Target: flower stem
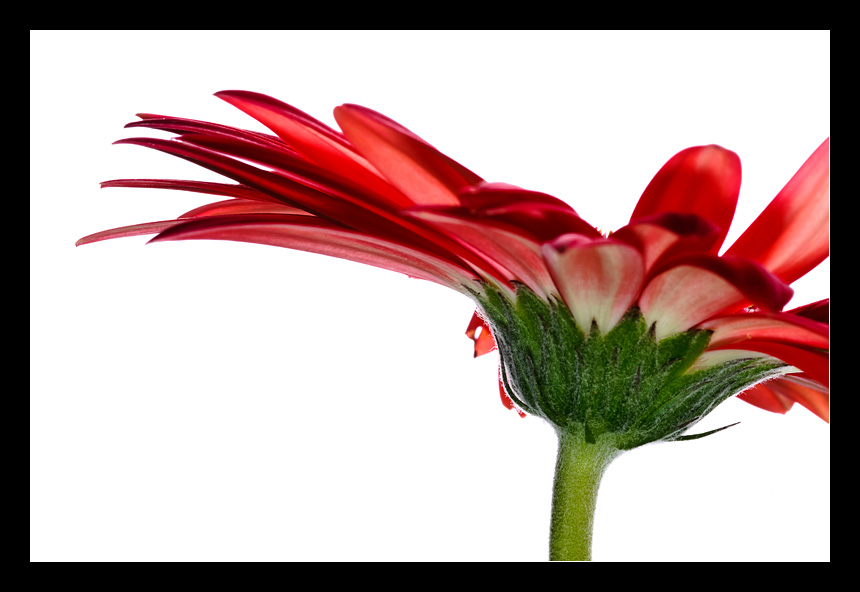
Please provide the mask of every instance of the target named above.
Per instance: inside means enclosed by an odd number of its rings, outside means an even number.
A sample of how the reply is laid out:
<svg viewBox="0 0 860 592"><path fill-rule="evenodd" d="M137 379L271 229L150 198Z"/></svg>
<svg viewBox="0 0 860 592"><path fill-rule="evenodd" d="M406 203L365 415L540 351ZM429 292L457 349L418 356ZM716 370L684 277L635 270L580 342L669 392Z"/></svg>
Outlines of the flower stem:
<svg viewBox="0 0 860 592"><path fill-rule="evenodd" d="M622 452L603 440L588 444L582 435L559 431L559 444L554 483L550 535L550 561L591 561L591 545L597 494L601 479L607 466Z"/></svg>

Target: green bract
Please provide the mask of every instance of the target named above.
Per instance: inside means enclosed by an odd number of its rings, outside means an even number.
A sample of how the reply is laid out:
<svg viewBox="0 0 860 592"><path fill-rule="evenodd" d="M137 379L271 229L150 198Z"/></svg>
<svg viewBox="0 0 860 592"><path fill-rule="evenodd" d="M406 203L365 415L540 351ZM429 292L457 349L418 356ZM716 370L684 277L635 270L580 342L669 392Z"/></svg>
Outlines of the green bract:
<svg viewBox="0 0 860 592"><path fill-rule="evenodd" d="M690 368L708 346L711 331L691 330L657 340L653 324L649 328L637 307L632 307L615 327L604 335L595 322L586 330L578 326L566 305L557 299L546 302L525 286L519 285L514 302L489 286L482 295L475 295L490 326L500 354L502 381L509 396L525 412L545 418L561 433L580 436L589 444L599 439L619 450L627 450L652 442L695 438L681 435L723 401L759 382L784 373L789 366L771 358L754 358L728 361L695 371Z"/></svg>

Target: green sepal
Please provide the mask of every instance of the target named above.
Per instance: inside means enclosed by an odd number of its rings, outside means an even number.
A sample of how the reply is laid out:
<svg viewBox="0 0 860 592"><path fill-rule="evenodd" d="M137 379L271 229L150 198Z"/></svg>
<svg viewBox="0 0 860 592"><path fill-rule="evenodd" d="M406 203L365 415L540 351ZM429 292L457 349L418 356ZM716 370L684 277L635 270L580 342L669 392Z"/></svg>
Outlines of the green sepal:
<svg viewBox="0 0 860 592"><path fill-rule="evenodd" d="M693 440L705 437L721 431L739 424L741 422L736 422L731 424L702 433L693 435L684 435L676 437L673 441L680 441Z"/></svg>
<svg viewBox="0 0 860 592"><path fill-rule="evenodd" d="M730 361L701 370L691 371L695 362L708 347L711 332L693 329L657 341L655 327L649 327L637 307L632 307L609 333L603 334L594 321L586 330L578 325L566 305L558 299L545 300L524 286L517 286L515 302L489 286L485 294L476 297L491 328L500 354L502 382L511 399L525 412L543 417L563 433L580 433L588 444L608 437L619 450L626 450L659 440L695 439L704 435L687 437L681 435L724 400L761 381L783 373L787 365L770 358L753 358Z"/></svg>

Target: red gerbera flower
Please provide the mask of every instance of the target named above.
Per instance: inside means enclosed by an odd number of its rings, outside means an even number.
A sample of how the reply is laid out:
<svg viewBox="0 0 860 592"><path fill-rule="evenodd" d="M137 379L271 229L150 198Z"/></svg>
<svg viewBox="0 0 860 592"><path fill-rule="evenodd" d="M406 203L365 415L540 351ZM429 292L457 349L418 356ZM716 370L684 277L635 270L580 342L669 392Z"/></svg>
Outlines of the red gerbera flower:
<svg viewBox="0 0 860 592"><path fill-rule="evenodd" d="M357 261L438 283L472 298L478 306L466 334L475 341L475 356L500 347L500 392L505 406L546 418L559 431L560 447L553 526L554 558L586 557L589 549L564 546L575 534L565 522L564 495L584 502L564 487L572 460L599 449L590 479L597 483L605 465L620 452L651 441L691 438L681 435L722 400L743 390L741 398L764 409L784 413L796 401L827 421L829 415L828 300L783 312L793 292L789 285L828 257L829 193L829 140L825 140L747 231L723 255L719 254L734 214L741 182L740 161L735 153L715 145L687 148L670 159L646 188L626 226L605 236L566 203L549 195L484 180L386 116L350 103L334 109L340 133L298 110L264 95L237 90L216 94L265 125L274 135L182 118L145 114L127 126L159 129L178 134L174 139L132 138L117 142L152 148L184 158L232 179L233 183L132 179L106 181L102 187L158 187L205 193L229 198L190 211L175 219L108 230L80 239L78 245L111 238L157 233L152 241L207 239L244 241L298 249Z"/></svg>

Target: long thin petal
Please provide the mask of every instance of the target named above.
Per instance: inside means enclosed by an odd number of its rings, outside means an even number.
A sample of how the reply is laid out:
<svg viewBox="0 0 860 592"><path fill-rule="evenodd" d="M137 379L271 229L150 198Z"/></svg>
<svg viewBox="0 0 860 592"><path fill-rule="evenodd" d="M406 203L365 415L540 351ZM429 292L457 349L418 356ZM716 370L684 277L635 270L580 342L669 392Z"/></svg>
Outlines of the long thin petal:
<svg viewBox="0 0 860 592"><path fill-rule="evenodd" d="M192 219L172 227L155 237L151 242L174 240L228 240L277 246L322 254L354 261L406 274L410 276L435 282L459 291L465 286L472 285L476 277L467 270L429 253L407 247L384 239L368 236L313 217L273 214L241 215Z"/></svg>
<svg viewBox="0 0 860 592"><path fill-rule="evenodd" d="M283 203L283 201L263 192L244 185L183 180L155 179L117 179L100 183L101 188L118 187L154 188L178 190L245 199L275 203Z"/></svg>
<svg viewBox="0 0 860 592"><path fill-rule="evenodd" d="M631 217L631 222L650 215L670 212L696 214L714 223L720 229L716 249L724 240L734 215L741 183L741 161L735 153L716 145L687 148L675 155L663 166L644 191Z"/></svg>
<svg viewBox="0 0 860 592"><path fill-rule="evenodd" d="M829 137L809 158L762 213L725 253L750 258L760 263L788 284L805 275L829 255Z"/></svg>
<svg viewBox="0 0 860 592"><path fill-rule="evenodd" d="M335 119L349 141L395 186L419 205L460 205L456 194L462 189L483 180L454 161L399 124L372 110L357 105L347 104L336 108L334 112Z"/></svg>
<svg viewBox="0 0 860 592"><path fill-rule="evenodd" d="M640 253L634 248L621 242L610 239L593 240L581 235L563 235L554 241L543 245L542 251L550 272L558 289L580 328L587 334L594 320L602 333L607 333L617 324L636 299L641 289L644 278L644 264Z"/></svg>
<svg viewBox="0 0 860 592"><path fill-rule="evenodd" d="M154 129L159 129L177 134L194 133L229 137L249 143L270 147L287 152L295 151L279 138L275 136L214 123L177 117L155 116L147 114L138 114L142 119L125 125L126 128L144 127Z"/></svg>
<svg viewBox="0 0 860 592"><path fill-rule="evenodd" d="M160 233L161 232L172 227L183 223L183 220L167 220L133 225L116 228L98 232L84 237L75 242L76 246L112 239Z"/></svg>

